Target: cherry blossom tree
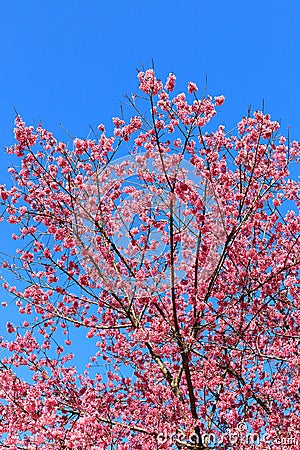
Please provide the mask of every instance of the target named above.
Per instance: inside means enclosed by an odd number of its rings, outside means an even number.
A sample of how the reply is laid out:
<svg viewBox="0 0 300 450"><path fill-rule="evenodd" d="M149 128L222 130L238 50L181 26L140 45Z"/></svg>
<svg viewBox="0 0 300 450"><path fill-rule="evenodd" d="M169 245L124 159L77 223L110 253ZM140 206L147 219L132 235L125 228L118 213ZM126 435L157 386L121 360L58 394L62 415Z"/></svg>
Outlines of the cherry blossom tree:
<svg viewBox="0 0 300 450"><path fill-rule="evenodd" d="M60 142L41 126L27 126L18 114L15 120L15 144L6 150L20 161L9 169L14 181L11 187L0 185L4 219L10 224L18 248L13 259L3 256L2 267L3 286L8 292L3 308L13 299L18 309L1 341L0 392L0 448L19 449L91 450L102 449L247 449L259 443L261 449L281 449L287 441L291 449L298 448L300 425L300 348L300 296L299 279L300 253L299 182L295 180L293 165L299 162L300 144L279 135L279 124L261 111L243 117L234 131L226 132L224 126L214 127L210 122L224 101L224 96L201 96L195 83L188 83L188 93L173 94L176 78L171 73L164 85L151 70L138 72L139 93L126 99L131 118L113 118L114 131L111 136L100 123L95 139L75 139L68 143ZM81 359L87 358L84 371L78 367L78 351Z"/></svg>

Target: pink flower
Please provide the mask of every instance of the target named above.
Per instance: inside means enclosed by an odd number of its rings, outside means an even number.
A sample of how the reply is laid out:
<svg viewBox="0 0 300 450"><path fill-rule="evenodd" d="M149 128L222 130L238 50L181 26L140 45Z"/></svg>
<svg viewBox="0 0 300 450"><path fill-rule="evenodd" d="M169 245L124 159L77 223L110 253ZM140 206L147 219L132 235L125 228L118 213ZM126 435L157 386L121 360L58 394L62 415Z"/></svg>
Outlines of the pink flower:
<svg viewBox="0 0 300 450"><path fill-rule="evenodd" d="M98 130L102 132L105 132L105 128L104 124L100 123L98 126Z"/></svg>
<svg viewBox="0 0 300 450"><path fill-rule="evenodd" d="M198 88L196 84L192 82L189 82L188 85L188 91L191 95L192 94L197 91L198 91Z"/></svg>
<svg viewBox="0 0 300 450"><path fill-rule="evenodd" d="M153 69L150 69L145 72L139 71L138 75L137 75L140 82L139 86L140 90L148 94L154 95L154 96L158 94L158 93L162 88L163 86L160 80L159 80L155 77Z"/></svg>
<svg viewBox="0 0 300 450"><path fill-rule="evenodd" d="M225 98L222 94L221 96L217 96L214 98L216 106L220 106L224 103L225 99Z"/></svg>
<svg viewBox="0 0 300 450"><path fill-rule="evenodd" d="M9 322L6 324L6 326L8 333L12 333L16 331L15 327Z"/></svg>
<svg viewBox="0 0 300 450"><path fill-rule="evenodd" d="M165 85L165 89L171 92L174 90L176 81L176 76L172 73L170 73L168 77Z"/></svg>
<svg viewBox="0 0 300 450"><path fill-rule="evenodd" d="M121 119L117 117L113 117L112 119L113 123L116 128L120 128L125 123L124 120Z"/></svg>
<svg viewBox="0 0 300 450"><path fill-rule="evenodd" d="M0 188L0 195L2 199L3 201L4 199L4 201L8 199L9 195L5 187L6 186L1 185Z"/></svg>

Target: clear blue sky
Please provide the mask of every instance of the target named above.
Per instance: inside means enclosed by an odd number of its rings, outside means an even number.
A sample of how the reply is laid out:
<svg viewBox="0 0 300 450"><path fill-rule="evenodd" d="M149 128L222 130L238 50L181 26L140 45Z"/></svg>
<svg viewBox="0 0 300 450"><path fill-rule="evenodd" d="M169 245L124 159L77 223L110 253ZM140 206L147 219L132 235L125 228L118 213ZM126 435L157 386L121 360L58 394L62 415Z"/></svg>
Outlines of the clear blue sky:
<svg viewBox="0 0 300 450"><path fill-rule="evenodd" d="M300 4L298 0L279 1L203 0L153 0L149 1L126 0L105 1L99 0L47 0L13 1L3 0L1 4L0 51L0 146L13 142L11 132L14 115L13 105L28 122L42 120L44 125L59 132L59 121L74 135L86 136L89 124L96 126L100 121L108 122L112 115L118 114L120 101L125 93L130 93L136 89L136 68L150 65L153 57L159 75L163 78L172 70L184 88L186 81L195 80L201 88L208 76L208 93L213 95L224 94L227 99L219 119L230 127L247 111L248 104L260 109L262 97L265 99L265 110L270 112L275 119L282 119L284 125L291 125L293 137L300 137L300 33L299 28Z"/></svg>
<svg viewBox="0 0 300 450"><path fill-rule="evenodd" d="M149 67L153 57L159 77L164 78L171 72L175 72L182 90L191 79L202 88L208 75L207 92L212 95L224 94L227 98L217 120L231 128L246 113L249 104L259 110L263 98L266 112L270 112L274 119L282 119L283 131L290 125L292 138L300 139L300 31L299 26L300 0L247 1L237 0L174 0L128 1L76 0L3 0L1 4L0 49L0 147L11 144L14 113L13 106L28 123L42 120L43 125L61 136L60 121L73 136L86 137L90 125L96 127L99 122L108 123L111 117L119 113L119 104L124 94L133 92L137 89L136 68ZM0 148L0 184L7 181L6 169L10 159ZM5 228L1 227L2 236L1 251L8 247Z"/></svg>

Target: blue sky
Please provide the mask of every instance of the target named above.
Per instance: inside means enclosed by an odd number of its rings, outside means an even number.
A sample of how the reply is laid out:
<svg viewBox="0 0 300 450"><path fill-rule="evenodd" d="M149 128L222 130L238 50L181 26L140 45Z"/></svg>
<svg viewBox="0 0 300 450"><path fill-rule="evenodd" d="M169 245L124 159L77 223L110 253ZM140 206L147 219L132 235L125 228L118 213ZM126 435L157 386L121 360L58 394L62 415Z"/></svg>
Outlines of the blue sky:
<svg viewBox="0 0 300 450"><path fill-rule="evenodd" d="M300 0L280 1L202 0L157 0L145 1L47 0L11 1L5 0L1 2L0 53L0 162L1 184L8 181L6 170L11 158L2 149L13 142L14 107L28 123L40 122L62 139L66 137L59 125L60 122L73 136L86 137L89 131L89 125L95 127L101 122L108 124L112 116L119 115L119 105L125 93L129 94L137 90L136 68L150 67L153 57L159 78L165 79L170 71L176 74L180 88L184 90L188 81L195 81L202 89L208 76L207 94L216 95L224 94L227 99L216 120L230 129L246 113L249 104L255 109L260 109L264 98L265 110L282 123L282 133L286 134L287 126L291 126L291 138L300 139L300 33L299 28ZM1 252L9 249L7 228L1 225Z"/></svg>
<svg viewBox="0 0 300 450"><path fill-rule="evenodd" d="M69 0L31 0L27 2L17 0L1 2L0 53L1 61L0 84L0 146L12 143L13 107L29 122L42 120L44 125L60 134L60 122L75 136L85 137L90 125L96 126L100 122L109 122L111 117L119 113L119 104L124 94L134 92L137 86L136 68L149 67L153 57L159 77L165 78L171 70L176 74L180 85L184 90L187 81L194 80L200 87L204 86L206 74L208 78L207 92L213 95L225 94L226 102L218 119L231 127L247 110L249 103L254 108L260 108L264 97L266 110L276 119L281 119L284 126L291 125L294 138L300 135L300 91L299 87L300 71L300 37L299 26L300 4L298 0L265 2L256 0L250 2L211 0L170 1L160 0L143 1L131 0L123 1ZM6 171L1 163L1 171Z"/></svg>

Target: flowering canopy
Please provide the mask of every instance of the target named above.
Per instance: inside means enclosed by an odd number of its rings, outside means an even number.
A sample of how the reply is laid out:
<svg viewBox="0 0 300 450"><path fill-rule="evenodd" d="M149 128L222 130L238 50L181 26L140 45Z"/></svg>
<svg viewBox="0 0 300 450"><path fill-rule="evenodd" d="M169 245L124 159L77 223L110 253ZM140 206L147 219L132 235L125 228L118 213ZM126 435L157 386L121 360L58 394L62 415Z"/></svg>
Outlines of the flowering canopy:
<svg viewBox="0 0 300 450"><path fill-rule="evenodd" d="M7 324L8 339L2 339L3 356L0 371L0 424L1 448L18 449L202 449L248 449L249 437L260 440L260 448L282 448L282 439L294 439L300 431L299 365L300 298L299 281L300 252L299 183L290 176L291 163L299 162L300 146L278 135L279 124L260 111L242 118L234 136L220 126L213 132L206 131L208 124L224 101L224 96L198 98L196 83L188 83L188 94L173 95L177 78L171 73L165 84L156 78L153 69L138 73L140 94L127 98L135 114L129 119L114 117L114 136L109 136L101 123L97 139L75 139L71 148L40 125L34 129L17 116L15 122L16 144L6 150L20 159L20 168L9 168L15 182L13 187L0 186L0 194L7 221L14 225L13 239L18 242L17 259L3 261L3 267L11 270L21 282L2 284L15 298L22 320ZM83 373L76 366L72 340L83 329L90 346L82 344L90 359ZM123 142L128 150L127 158L115 159ZM149 114L140 113L146 103ZM299 448L292 440L290 448Z"/></svg>

